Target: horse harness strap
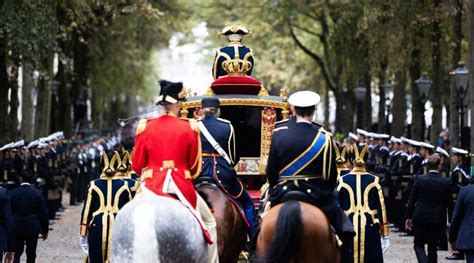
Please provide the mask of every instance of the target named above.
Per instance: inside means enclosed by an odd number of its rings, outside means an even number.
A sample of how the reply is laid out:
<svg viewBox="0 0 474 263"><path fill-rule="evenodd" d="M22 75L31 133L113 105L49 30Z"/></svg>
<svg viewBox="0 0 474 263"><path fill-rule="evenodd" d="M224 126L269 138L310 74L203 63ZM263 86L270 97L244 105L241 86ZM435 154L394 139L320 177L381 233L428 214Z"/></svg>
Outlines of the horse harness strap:
<svg viewBox="0 0 474 263"><path fill-rule="evenodd" d="M207 140L212 146L219 154L222 157L231 165L232 165L232 163L229 157L225 151L213 137L207 129L203 123L204 122L199 122L199 128L202 133Z"/></svg>

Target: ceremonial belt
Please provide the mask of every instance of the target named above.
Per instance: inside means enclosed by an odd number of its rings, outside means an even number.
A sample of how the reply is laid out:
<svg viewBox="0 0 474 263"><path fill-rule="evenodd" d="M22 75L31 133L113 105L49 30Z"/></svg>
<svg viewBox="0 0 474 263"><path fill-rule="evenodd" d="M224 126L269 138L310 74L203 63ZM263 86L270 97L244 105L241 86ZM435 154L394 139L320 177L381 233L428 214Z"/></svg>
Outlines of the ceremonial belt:
<svg viewBox="0 0 474 263"><path fill-rule="evenodd" d="M232 163L229 157L226 152L222 148L219 144L212 136L205 126L202 122L198 122L199 128L202 133L204 136L216 151L231 165L232 165Z"/></svg>
<svg viewBox="0 0 474 263"><path fill-rule="evenodd" d="M292 177L297 175L299 172L305 168L314 160L319 156L325 147L327 139L326 133L319 131L315 138L309 147L299 156L288 165L280 171L280 179L283 176L288 177L288 176Z"/></svg>

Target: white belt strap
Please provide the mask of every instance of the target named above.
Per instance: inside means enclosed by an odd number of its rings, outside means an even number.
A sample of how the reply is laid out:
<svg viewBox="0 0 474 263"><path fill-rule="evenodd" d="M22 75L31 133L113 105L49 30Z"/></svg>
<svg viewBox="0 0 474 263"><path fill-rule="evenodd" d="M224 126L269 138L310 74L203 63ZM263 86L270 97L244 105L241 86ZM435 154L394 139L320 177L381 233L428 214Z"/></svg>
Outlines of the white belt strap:
<svg viewBox="0 0 474 263"><path fill-rule="evenodd" d="M198 122L199 128L202 133L204 136L217 152L231 165L232 165L231 161L229 157L219 144L212 136L202 122Z"/></svg>

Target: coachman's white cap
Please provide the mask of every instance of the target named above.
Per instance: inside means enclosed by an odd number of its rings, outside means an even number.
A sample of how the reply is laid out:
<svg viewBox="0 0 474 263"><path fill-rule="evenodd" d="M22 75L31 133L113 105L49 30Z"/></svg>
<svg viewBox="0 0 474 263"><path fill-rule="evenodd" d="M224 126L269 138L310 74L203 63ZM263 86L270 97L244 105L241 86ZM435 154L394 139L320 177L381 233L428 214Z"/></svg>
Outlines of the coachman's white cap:
<svg viewBox="0 0 474 263"><path fill-rule="evenodd" d="M307 107L316 106L320 101L320 96L316 93L312 91L299 91L294 93L289 97L288 102L289 104L294 106L297 107Z"/></svg>

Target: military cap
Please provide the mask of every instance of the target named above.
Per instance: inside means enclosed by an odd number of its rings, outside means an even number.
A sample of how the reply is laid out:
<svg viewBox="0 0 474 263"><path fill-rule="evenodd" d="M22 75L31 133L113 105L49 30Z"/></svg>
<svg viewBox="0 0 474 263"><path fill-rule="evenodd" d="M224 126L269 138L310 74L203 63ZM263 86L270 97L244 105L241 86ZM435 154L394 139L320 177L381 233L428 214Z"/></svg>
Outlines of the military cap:
<svg viewBox="0 0 474 263"><path fill-rule="evenodd" d="M434 146L428 143L422 142L420 142L420 146L427 149L434 149Z"/></svg>
<svg viewBox="0 0 474 263"><path fill-rule="evenodd" d="M173 104L178 102L179 101L184 101L185 99L185 91L182 82L172 82L164 80L160 80L159 83L161 87L160 91L160 95L156 104L157 105Z"/></svg>
<svg viewBox="0 0 474 263"><path fill-rule="evenodd" d="M357 128L359 129L356 129L356 131L357 133L367 137L368 135L369 137L369 132L366 131L362 129Z"/></svg>
<svg viewBox="0 0 474 263"><path fill-rule="evenodd" d="M4 145L2 148L0 148L1 151L7 151L11 149L13 147L14 143L14 142Z"/></svg>
<svg viewBox="0 0 474 263"><path fill-rule="evenodd" d="M468 154L469 152L466 150L454 147L452 147L452 150L451 148L453 154L458 155L463 155L463 156Z"/></svg>
<svg viewBox="0 0 474 263"><path fill-rule="evenodd" d="M31 142L27 145L28 150L29 149L33 148L38 147L39 143L40 143L39 140L35 140Z"/></svg>
<svg viewBox="0 0 474 263"><path fill-rule="evenodd" d="M358 139L357 135L351 132L349 132L348 137L349 138L355 141L358 141Z"/></svg>
<svg viewBox="0 0 474 263"><path fill-rule="evenodd" d="M415 141L417 140L407 139L408 143L409 144L416 147L420 147L421 146L421 142Z"/></svg>
<svg viewBox="0 0 474 263"><path fill-rule="evenodd" d="M320 96L316 93L312 91L298 91L292 94L291 94L288 100L288 103L296 107L307 107L316 106L320 101Z"/></svg>
<svg viewBox="0 0 474 263"><path fill-rule="evenodd" d="M447 158L451 157L450 156L448 152L442 148L438 146L436 149L436 152L440 154L445 156Z"/></svg>
<svg viewBox="0 0 474 263"><path fill-rule="evenodd" d="M14 148L19 148L25 146L25 142L24 140L20 140L20 141L15 142L13 146L11 147Z"/></svg>
<svg viewBox="0 0 474 263"><path fill-rule="evenodd" d="M218 35L229 35L234 34L243 35L252 34L252 32L248 29L242 26L236 25L230 25L232 26L228 26L224 27L221 31L219 31Z"/></svg>
<svg viewBox="0 0 474 263"><path fill-rule="evenodd" d="M220 106L220 102L218 98L214 97L206 97L208 98L203 98L201 102L201 107L203 108L207 107L218 108Z"/></svg>
<svg viewBox="0 0 474 263"><path fill-rule="evenodd" d="M396 137L392 136L390 139L390 142L395 143L401 144L402 142L402 140Z"/></svg>
<svg viewBox="0 0 474 263"><path fill-rule="evenodd" d="M378 139L388 140L390 137L390 135L386 134L378 134Z"/></svg>

